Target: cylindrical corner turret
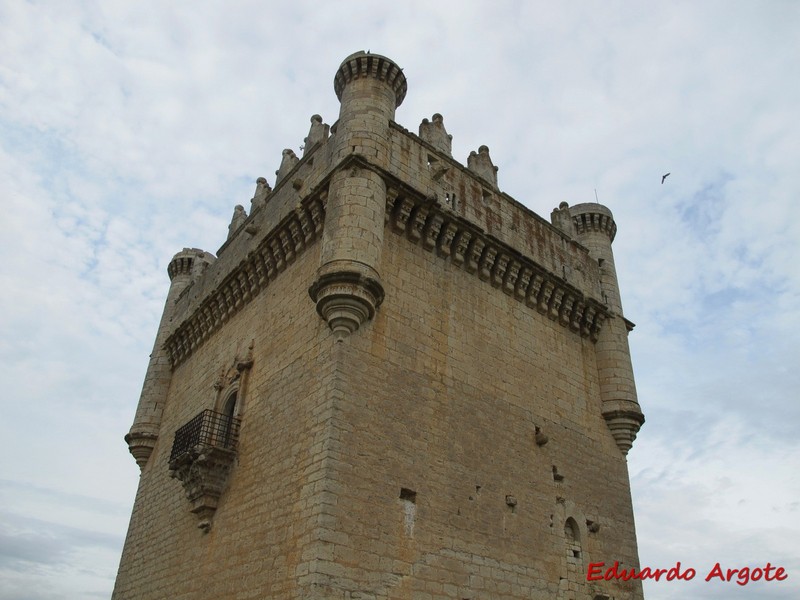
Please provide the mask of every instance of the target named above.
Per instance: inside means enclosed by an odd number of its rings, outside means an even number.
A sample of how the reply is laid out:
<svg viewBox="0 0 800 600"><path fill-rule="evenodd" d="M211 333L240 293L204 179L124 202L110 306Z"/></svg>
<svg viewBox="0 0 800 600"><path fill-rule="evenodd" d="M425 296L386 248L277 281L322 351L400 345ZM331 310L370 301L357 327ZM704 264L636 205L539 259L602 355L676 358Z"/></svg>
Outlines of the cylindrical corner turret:
<svg viewBox="0 0 800 600"><path fill-rule="evenodd" d="M184 248L181 252L177 253L169 263L167 270L171 282L146 374L133 425L125 438L131 453L142 470L147 463L157 440L164 405L172 372L169 358L163 347L171 329L176 301L186 287L194 280L198 278L215 259L213 255L198 249Z"/></svg>
<svg viewBox="0 0 800 600"><path fill-rule="evenodd" d="M638 403L627 337L628 327L623 315L620 294L611 245L618 230L610 210L601 204L585 203L569 207L572 222L578 241L588 249L591 257L599 263L601 294L611 313L600 332L596 345L596 351L601 395L603 403L603 415L620 450L627 454L645 418ZM559 207L563 212L567 207L563 204Z"/></svg>
<svg viewBox="0 0 800 600"><path fill-rule="evenodd" d="M351 154L360 155L383 167L387 167L389 144L389 122L394 120L396 108L400 106L407 92L407 82L404 74L398 65L386 57L361 51L348 56L341 64L334 79L334 89L341 104L334 140L334 158L340 160Z"/></svg>
<svg viewBox="0 0 800 600"><path fill-rule="evenodd" d="M334 78L334 90L342 105L340 117L349 110L365 108L371 112L379 112L384 114L390 119L394 119L395 109L401 105L407 92L407 81L401 68L390 58L362 51L349 55L341 64Z"/></svg>
<svg viewBox="0 0 800 600"><path fill-rule="evenodd" d="M309 290L319 313L337 334L348 335L372 317L384 297L379 271L382 250L386 199L386 184L381 173L388 165L390 150L390 124L407 91L406 78L398 65L386 57L361 51L353 54L342 61L334 80L334 89L342 104L333 141L334 160L339 163L329 185L320 267L316 281Z"/></svg>

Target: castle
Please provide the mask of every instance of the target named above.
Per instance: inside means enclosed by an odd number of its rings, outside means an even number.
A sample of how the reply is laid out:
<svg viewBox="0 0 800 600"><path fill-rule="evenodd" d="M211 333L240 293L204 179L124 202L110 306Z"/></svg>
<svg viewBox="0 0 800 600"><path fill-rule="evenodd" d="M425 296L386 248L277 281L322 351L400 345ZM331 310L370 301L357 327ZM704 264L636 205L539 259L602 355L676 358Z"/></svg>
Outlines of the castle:
<svg viewBox="0 0 800 600"><path fill-rule="evenodd" d="M408 88L404 72L389 58L360 51L344 59L333 80L342 110L332 127L313 115L301 157L286 149L272 187L259 177L249 213L237 205L226 241L216 255L185 248L169 262L170 287L134 422L125 439L142 472L113 596L117 600L152 599L550 599L641 600L640 581L586 581L590 563L639 567L626 456L644 419L636 397L627 338L633 325L623 316L611 247L617 229L610 210L599 204L560 205L546 221L498 189L497 169L485 145L469 155L466 167L454 159L442 115L421 121L418 136L393 121Z"/></svg>

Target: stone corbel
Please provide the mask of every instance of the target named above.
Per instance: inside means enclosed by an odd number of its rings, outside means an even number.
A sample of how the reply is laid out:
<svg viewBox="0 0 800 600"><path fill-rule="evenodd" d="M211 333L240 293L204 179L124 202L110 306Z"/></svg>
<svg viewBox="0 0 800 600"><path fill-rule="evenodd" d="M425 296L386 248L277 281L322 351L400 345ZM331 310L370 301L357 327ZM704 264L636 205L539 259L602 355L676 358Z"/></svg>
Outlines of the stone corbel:
<svg viewBox="0 0 800 600"><path fill-rule="evenodd" d="M379 281L356 272L345 271L321 275L309 289L309 295L316 304L317 311L328 324L333 332L340 336L347 336L373 317L377 308L383 301L384 291Z"/></svg>
<svg viewBox="0 0 800 600"><path fill-rule="evenodd" d="M214 446L196 446L192 451L184 453L170 461L170 476L179 480L183 485L187 498L191 504L191 512L197 515L199 519L198 528L206 532L211 528L211 520L217 508L220 497L225 487L236 456L236 451L232 449Z"/></svg>

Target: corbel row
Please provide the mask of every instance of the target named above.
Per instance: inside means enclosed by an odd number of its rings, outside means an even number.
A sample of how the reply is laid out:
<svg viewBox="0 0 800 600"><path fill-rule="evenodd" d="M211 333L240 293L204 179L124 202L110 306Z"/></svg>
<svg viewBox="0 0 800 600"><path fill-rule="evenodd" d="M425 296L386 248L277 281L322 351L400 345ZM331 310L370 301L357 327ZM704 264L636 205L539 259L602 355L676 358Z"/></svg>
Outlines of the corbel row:
<svg viewBox="0 0 800 600"><path fill-rule="evenodd" d="M276 227L265 238L221 283L179 327L167 339L165 345L173 368L177 367L229 319L246 305L283 271L301 253L319 237L323 229L327 191L306 199Z"/></svg>
<svg viewBox="0 0 800 600"><path fill-rule="evenodd" d="M605 232L613 243L617 230L616 224L612 217L601 213L590 213L586 212L573 216L573 222L576 228L578 234L583 234L590 231L599 232Z"/></svg>
<svg viewBox="0 0 800 600"><path fill-rule="evenodd" d="M415 243L473 274L533 309L584 337L596 341L603 324L610 314L600 302L586 296L578 289L479 229L441 207L434 199L425 199L403 194L397 189L389 188L387 195L387 220L393 230Z"/></svg>

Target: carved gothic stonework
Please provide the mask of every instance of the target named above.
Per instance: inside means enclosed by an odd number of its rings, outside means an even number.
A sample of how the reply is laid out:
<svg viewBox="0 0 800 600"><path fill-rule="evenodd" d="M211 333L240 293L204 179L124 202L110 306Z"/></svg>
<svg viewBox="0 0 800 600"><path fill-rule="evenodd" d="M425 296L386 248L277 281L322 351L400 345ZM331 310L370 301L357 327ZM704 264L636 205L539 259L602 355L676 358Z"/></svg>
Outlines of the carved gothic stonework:
<svg viewBox="0 0 800 600"><path fill-rule="evenodd" d="M140 468L144 468L152 452L158 437L156 434L145 432L139 432L131 431L124 438L129 447L129 451L133 456Z"/></svg>
<svg viewBox="0 0 800 600"><path fill-rule="evenodd" d="M195 513L200 519L198 527L206 531L210 528L213 515L218 505L219 499L225 487L236 456L235 449L214 446L198 445L188 452L182 454L169 463L171 477L175 478L182 482L187 498L191 504L191 512Z"/></svg>
<svg viewBox="0 0 800 600"><path fill-rule="evenodd" d="M336 272L323 275L309 288L309 295L316 304L318 313L325 319L334 333L342 335L348 335L356 330L365 322L373 317L376 309L384 299L384 290L378 281L358 273L350 272Z"/></svg>

